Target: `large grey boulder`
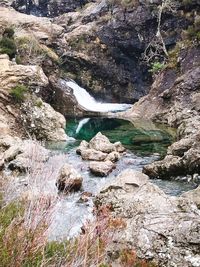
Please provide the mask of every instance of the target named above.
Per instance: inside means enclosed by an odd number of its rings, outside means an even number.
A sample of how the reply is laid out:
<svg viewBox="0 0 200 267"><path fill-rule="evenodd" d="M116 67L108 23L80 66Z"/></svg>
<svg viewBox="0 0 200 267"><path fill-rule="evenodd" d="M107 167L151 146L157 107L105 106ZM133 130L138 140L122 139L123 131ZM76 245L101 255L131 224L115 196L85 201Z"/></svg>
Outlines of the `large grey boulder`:
<svg viewBox="0 0 200 267"><path fill-rule="evenodd" d="M186 267L199 266L200 260L199 248L200 242L200 230L199 226L200 212L195 204L195 201L190 201L191 197L189 199L186 195L183 197L172 197L167 195L160 189L156 185L152 184L146 175L129 169L124 171L112 182L103 189L97 197L95 202L98 208L105 205L112 207L111 211L111 217L119 219L124 222L125 227L115 230L109 250L110 255L115 252L120 253L121 250L129 248L134 249L140 258L152 259L156 262L156 266L163 267L169 266ZM197 265L194 264L196 261Z"/></svg>

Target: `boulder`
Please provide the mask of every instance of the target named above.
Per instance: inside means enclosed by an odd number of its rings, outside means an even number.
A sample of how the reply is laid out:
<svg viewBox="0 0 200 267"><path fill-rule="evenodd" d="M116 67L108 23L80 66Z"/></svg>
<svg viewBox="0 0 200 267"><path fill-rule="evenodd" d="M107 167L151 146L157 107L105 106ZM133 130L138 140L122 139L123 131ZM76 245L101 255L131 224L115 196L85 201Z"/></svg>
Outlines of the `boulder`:
<svg viewBox="0 0 200 267"><path fill-rule="evenodd" d="M187 197L172 197L166 194L158 187L150 182L148 176L130 169L124 171L113 181L104 188L96 198L95 202L97 207L106 206L112 207L110 211L111 218L117 218L124 222L124 227L116 229L113 234L112 241L109 247L110 255L116 254L120 255L120 252L127 248L134 249L139 257L154 260L156 266L163 267L167 266L194 267L192 260L197 261L199 258L200 231L199 226L200 214L198 209L193 202L191 204Z"/></svg>
<svg viewBox="0 0 200 267"><path fill-rule="evenodd" d="M157 161L145 166L144 165L143 172L146 174L150 177L153 178L165 178L176 177L176 176L184 174L185 169L181 157L171 155L167 155L164 160L160 161Z"/></svg>
<svg viewBox="0 0 200 267"><path fill-rule="evenodd" d="M111 143L107 137L100 132L96 134L95 137L92 138L89 143L89 147L95 150L100 151L105 153L109 153L113 151L115 151L115 145Z"/></svg>
<svg viewBox="0 0 200 267"><path fill-rule="evenodd" d="M56 185L59 191L62 191L66 193L80 190L81 188L83 179L79 173L70 165L66 163L67 164L64 164L60 170L56 183Z"/></svg>
<svg viewBox="0 0 200 267"><path fill-rule="evenodd" d="M116 142L115 141L114 146L116 151L120 153L126 152L124 151L127 149L124 148L120 141Z"/></svg>
<svg viewBox="0 0 200 267"><path fill-rule="evenodd" d="M8 149L5 151L3 156L5 161L8 162L13 160L17 157L16 156L23 152L23 149L19 143L17 146L17 144L13 146L12 146Z"/></svg>
<svg viewBox="0 0 200 267"><path fill-rule="evenodd" d="M109 153L107 157L106 158L106 162L107 160L112 162L113 162L113 163L118 161L119 160L121 156L120 156L119 152L114 151L110 153Z"/></svg>
<svg viewBox="0 0 200 267"><path fill-rule="evenodd" d="M117 166L114 163L108 160L107 160L103 162L100 162L96 161L90 162L89 167L90 171L97 176L102 176L100 177L107 176L111 171L112 173L112 170Z"/></svg>
<svg viewBox="0 0 200 267"><path fill-rule="evenodd" d="M81 155L82 151L86 150L87 148L88 150L89 144L89 143L84 140L80 143L80 144L78 148L76 149L76 153L80 155Z"/></svg>
<svg viewBox="0 0 200 267"><path fill-rule="evenodd" d="M41 99L34 96L29 96L31 97L27 98L25 103L23 103L22 107L24 124L30 133L35 136L38 140L57 141L65 141L69 138L68 137L65 132L66 121L63 115L58 112L57 112L48 104L42 101Z"/></svg>
<svg viewBox="0 0 200 267"><path fill-rule="evenodd" d="M189 192L184 193L181 195L182 197L187 199L192 202L196 204L199 209L200 209L200 187L199 185L196 189L188 191Z"/></svg>
<svg viewBox="0 0 200 267"><path fill-rule="evenodd" d="M37 168L40 168L42 163L46 162L48 159L50 155L50 151L45 148L36 142L31 140L26 140L22 141L21 139L21 143L15 144L14 148L10 147L8 151L9 153L4 152L10 156L6 158L9 162L8 167L11 171L17 170L20 172L26 172L29 170L34 171L32 170L37 171ZM14 155L14 160L13 158Z"/></svg>
<svg viewBox="0 0 200 267"><path fill-rule="evenodd" d="M86 149L81 151L81 156L83 160L88 160L101 161L105 160L105 159L107 156L107 154L100 151L99 151L92 149Z"/></svg>

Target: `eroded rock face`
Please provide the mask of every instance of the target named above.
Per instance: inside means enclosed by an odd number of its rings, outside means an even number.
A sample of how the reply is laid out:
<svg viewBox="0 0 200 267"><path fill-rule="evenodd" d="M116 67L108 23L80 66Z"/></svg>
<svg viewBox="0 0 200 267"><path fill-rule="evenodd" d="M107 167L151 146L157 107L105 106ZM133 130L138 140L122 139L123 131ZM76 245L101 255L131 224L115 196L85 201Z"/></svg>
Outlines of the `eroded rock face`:
<svg viewBox="0 0 200 267"><path fill-rule="evenodd" d="M83 178L81 176L71 165L66 163L67 164L64 164L59 173L56 183L57 186L59 191L62 191L66 193L71 192L77 191L81 189L82 183Z"/></svg>
<svg viewBox="0 0 200 267"><path fill-rule="evenodd" d="M131 248L135 250L140 258L154 259L158 266L162 267L169 266L189 267L194 266L192 260L199 260L199 246L200 242L199 237L199 230L198 222L200 218L200 213L192 198L187 198L187 194L183 197L177 198L168 196L160 189L149 181L148 176L136 171L128 169L122 172L117 179L102 190L96 200L96 206L107 205L112 207L111 212L113 218L121 218L124 222L125 228L116 230L109 250L110 254L115 251L119 251L124 248Z"/></svg>

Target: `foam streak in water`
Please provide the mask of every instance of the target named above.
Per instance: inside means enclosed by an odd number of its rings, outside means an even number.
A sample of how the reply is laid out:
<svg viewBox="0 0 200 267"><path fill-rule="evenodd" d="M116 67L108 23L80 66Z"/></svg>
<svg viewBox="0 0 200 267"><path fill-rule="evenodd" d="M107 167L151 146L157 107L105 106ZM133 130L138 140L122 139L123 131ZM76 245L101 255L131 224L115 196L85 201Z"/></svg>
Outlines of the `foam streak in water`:
<svg viewBox="0 0 200 267"><path fill-rule="evenodd" d="M106 103L102 103L98 102L83 88L79 86L79 85L72 81L68 81L67 83L66 81L67 86L68 86L73 89L74 96L75 96L79 104L85 109L89 111L100 112L104 112L121 111L126 110L132 106L129 104L122 104Z"/></svg>

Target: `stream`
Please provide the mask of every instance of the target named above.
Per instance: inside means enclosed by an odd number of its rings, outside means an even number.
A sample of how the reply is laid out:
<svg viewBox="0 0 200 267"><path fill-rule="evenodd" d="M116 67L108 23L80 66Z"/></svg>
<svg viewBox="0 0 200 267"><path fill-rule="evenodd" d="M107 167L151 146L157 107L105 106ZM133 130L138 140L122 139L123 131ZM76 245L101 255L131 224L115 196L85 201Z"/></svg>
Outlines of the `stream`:
<svg viewBox="0 0 200 267"><path fill-rule="evenodd" d="M172 142L175 135L173 130L154 125L150 122L142 122L135 125L127 121L118 119L98 118L85 118L81 120L71 119L67 121L66 133L75 139L67 143L49 143L48 147L56 153L64 153L67 157L67 162L73 165L78 172L83 176L83 187L81 192L75 193L68 196L62 194L56 207L50 229L49 240L61 240L65 238L69 238L79 233L82 225L88 220L93 219L93 206L92 197L86 202L81 203L80 199L82 192L91 192L94 197L105 185L114 179L124 169L129 168L141 171L144 165L151 163L162 158L166 153L167 148ZM117 167L109 176L100 178L91 174L88 169L88 162L82 160L80 156L76 154L76 149L82 140L88 141L100 131L110 139L111 142L120 141L127 149L126 153L117 163ZM159 186L166 193L175 196L179 195L184 192L192 189L197 186L192 183L155 179L151 181Z"/></svg>

